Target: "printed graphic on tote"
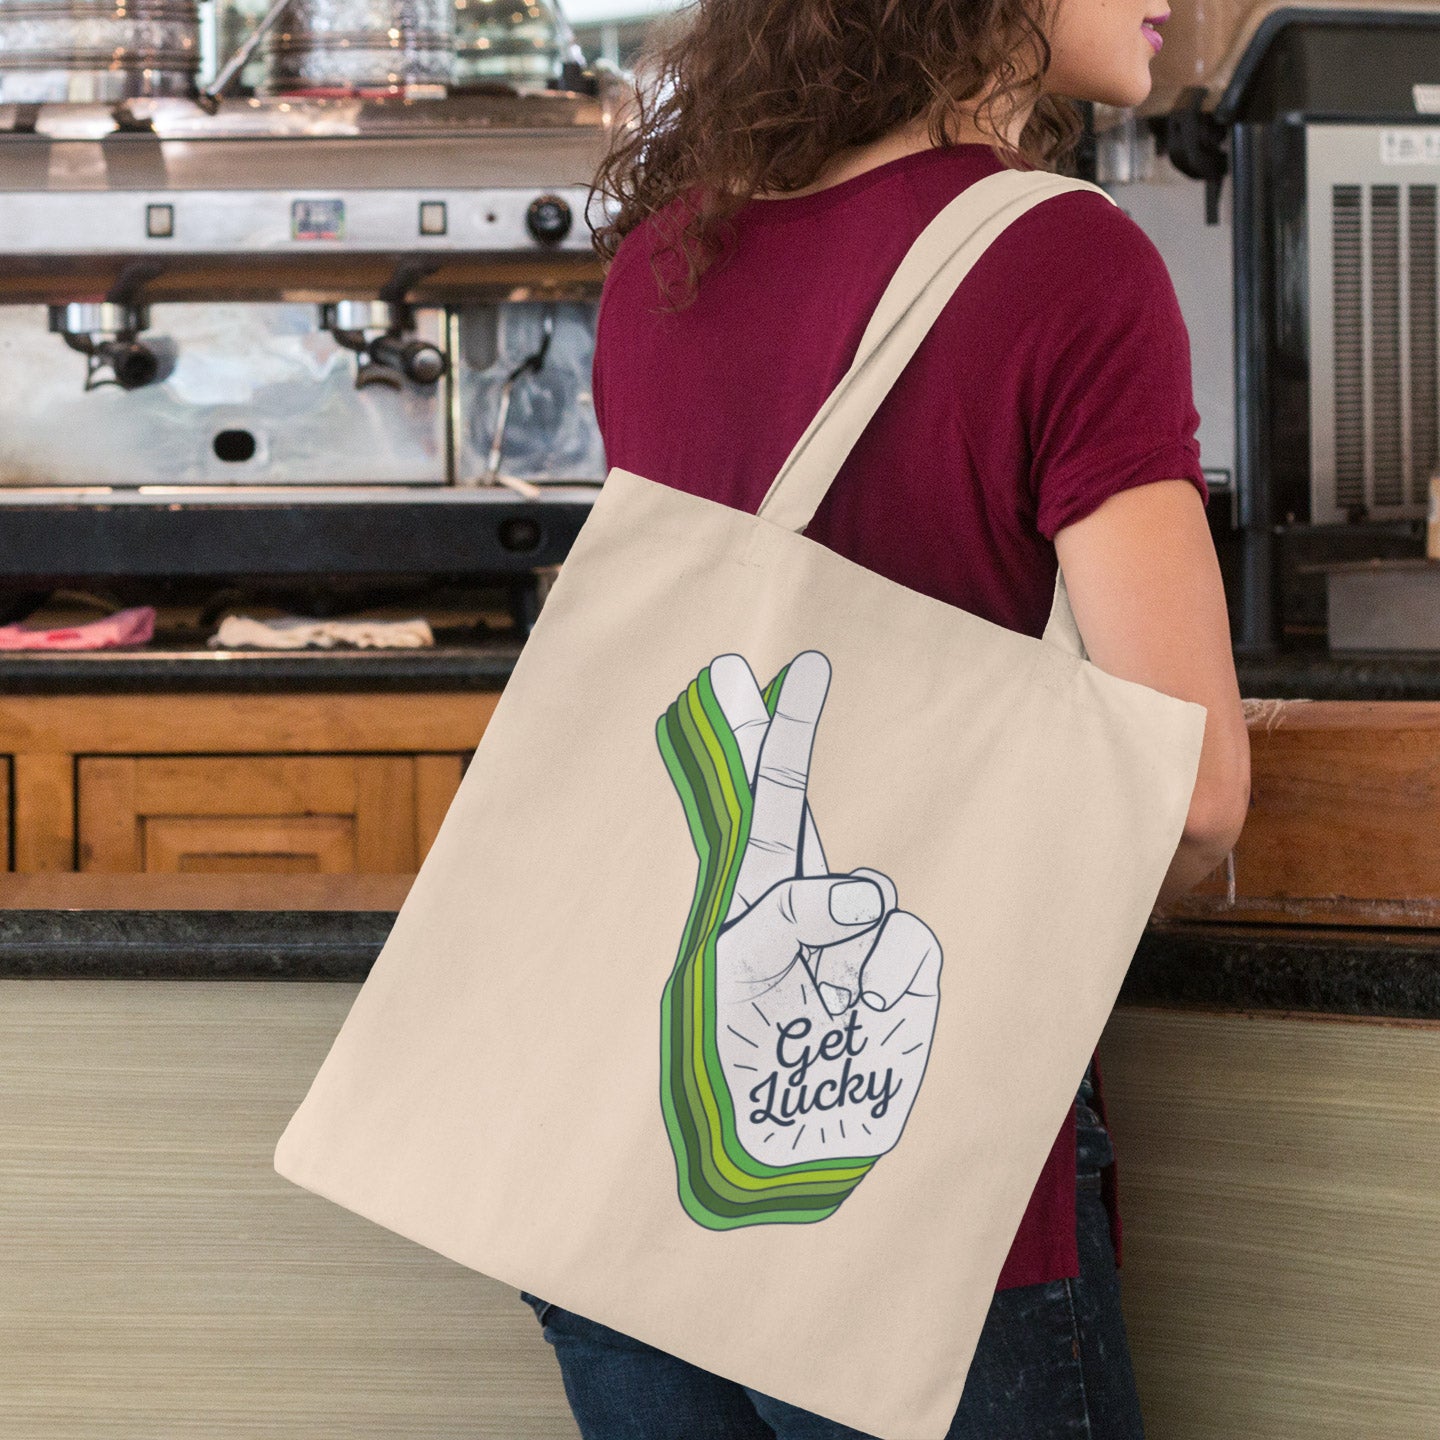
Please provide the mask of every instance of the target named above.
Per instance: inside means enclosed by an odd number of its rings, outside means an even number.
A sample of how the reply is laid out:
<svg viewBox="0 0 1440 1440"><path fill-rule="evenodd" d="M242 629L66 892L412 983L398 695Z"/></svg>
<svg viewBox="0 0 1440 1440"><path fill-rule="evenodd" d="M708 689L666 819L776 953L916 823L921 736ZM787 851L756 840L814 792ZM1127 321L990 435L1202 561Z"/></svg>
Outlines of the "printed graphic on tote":
<svg viewBox="0 0 1440 1440"><path fill-rule="evenodd" d="M700 1224L717 1231L764 1223L811 1223L832 1215L882 1154L898 1142L926 1068L939 1000L940 943L921 919L899 908L896 885L875 869L831 873L807 799L809 765L831 672L825 655L809 650L796 656L762 691L744 658L723 654L702 671L657 722L658 745L680 798L699 861L698 879L676 963L664 989L661 1008L661 1097L684 1209ZM864 806L868 779L857 775L851 803Z"/></svg>

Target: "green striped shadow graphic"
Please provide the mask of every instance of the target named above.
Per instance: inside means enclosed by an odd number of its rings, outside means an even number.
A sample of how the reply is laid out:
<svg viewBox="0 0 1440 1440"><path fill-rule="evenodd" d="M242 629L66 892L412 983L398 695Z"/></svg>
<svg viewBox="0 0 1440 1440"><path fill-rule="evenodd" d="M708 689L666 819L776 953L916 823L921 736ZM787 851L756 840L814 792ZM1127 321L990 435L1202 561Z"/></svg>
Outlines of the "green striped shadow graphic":
<svg viewBox="0 0 1440 1440"><path fill-rule="evenodd" d="M780 1166L766 1164L747 1153L739 1143L732 1100L720 1064L716 1039L716 940L730 905L751 825L752 797L739 749L713 691L707 665L657 721L657 745L682 803L699 864L696 886L676 959L661 1000L661 1104L676 1164L679 1199L687 1213L701 1225L718 1231L765 1223L813 1223L832 1214L874 1164L875 1157L833 1158ZM773 717L785 668L765 688L764 701Z"/></svg>

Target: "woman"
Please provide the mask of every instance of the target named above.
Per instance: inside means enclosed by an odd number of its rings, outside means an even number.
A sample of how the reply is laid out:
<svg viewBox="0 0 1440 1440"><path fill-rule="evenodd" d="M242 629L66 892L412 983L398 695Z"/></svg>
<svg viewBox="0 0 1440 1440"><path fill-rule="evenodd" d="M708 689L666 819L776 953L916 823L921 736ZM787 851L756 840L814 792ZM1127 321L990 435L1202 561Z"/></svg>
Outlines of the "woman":
<svg viewBox="0 0 1440 1440"><path fill-rule="evenodd" d="M1161 0L963 0L699 0L655 40L639 68L660 81L602 167L597 185L622 201L596 245L610 260L599 316L593 390L609 464L750 511L852 358L877 299L915 235L966 185L1005 166L1058 169L1080 133L1075 99L1132 107L1147 96L1165 0ZM1248 749L1219 570L1205 517L1187 334L1163 260L1143 232L1104 197L1083 191L1048 199L1011 224L968 275L855 445L806 535L894 581L1035 637L1045 629L1058 561L1090 659L1108 672L1207 706L1204 747L1185 831L1159 896L1163 903L1211 872L1235 843L1248 802ZM1093 1059L1012 1243L950 1433L950 1440L1042 1440L1070 1434L1128 1440L1143 1433L1118 1294L1119 1225L1113 1156ZM529 1294L554 1350L584 1440L863 1440L856 1431L711 1374Z"/></svg>

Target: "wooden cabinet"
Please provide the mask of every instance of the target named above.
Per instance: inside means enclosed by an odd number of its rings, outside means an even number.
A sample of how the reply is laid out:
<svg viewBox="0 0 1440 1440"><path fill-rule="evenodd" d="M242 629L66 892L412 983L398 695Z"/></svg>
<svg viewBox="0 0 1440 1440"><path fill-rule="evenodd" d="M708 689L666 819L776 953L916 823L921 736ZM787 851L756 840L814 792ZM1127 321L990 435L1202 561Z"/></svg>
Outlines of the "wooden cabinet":
<svg viewBox="0 0 1440 1440"><path fill-rule="evenodd" d="M26 872L341 874L414 873L424 859L498 698L497 691L463 692L25 696L0 698L0 814L5 868Z"/></svg>
<svg viewBox="0 0 1440 1440"><path fill-rule="evenodd" d="M462 777L462 755L428 755L184 756L82 756L77 764L78 869L117 872L393 873L417 870Z"/></svg>

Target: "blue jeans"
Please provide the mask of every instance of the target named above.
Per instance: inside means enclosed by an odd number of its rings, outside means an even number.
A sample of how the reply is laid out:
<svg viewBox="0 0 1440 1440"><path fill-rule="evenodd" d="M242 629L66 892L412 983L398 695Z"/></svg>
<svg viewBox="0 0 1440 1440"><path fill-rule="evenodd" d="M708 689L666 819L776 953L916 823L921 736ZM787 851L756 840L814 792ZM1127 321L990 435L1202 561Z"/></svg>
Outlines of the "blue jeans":
<svg viewBox="0 0 1440 1440"><path fill-rule="evenodd" d="M1123 1320L1107 1212L1100 1194L1100 1171L1114 1159L1108 1134L1089 1102L1094 1098L1089 1069L1077 1095L1077 1232L1081 1277L996 1291L947 1440L1057 1440L1066 1436L1093 1440L1143 1440L1142 1421ZM862 1433L716 1375L523 1291L520 1296L533 1309L556 1356L571 1409L584 1440L874 1440Z"/></svg>

